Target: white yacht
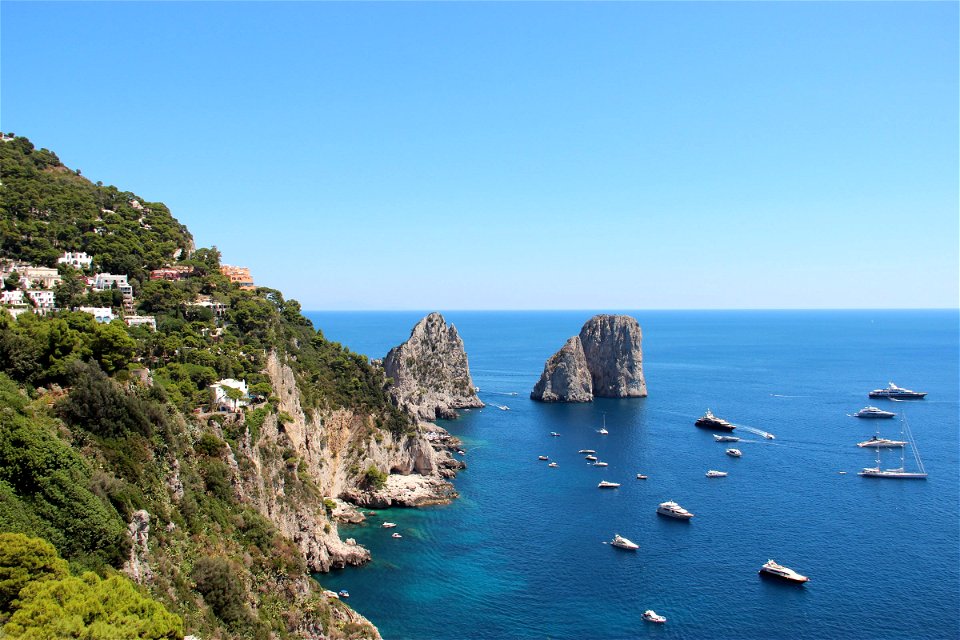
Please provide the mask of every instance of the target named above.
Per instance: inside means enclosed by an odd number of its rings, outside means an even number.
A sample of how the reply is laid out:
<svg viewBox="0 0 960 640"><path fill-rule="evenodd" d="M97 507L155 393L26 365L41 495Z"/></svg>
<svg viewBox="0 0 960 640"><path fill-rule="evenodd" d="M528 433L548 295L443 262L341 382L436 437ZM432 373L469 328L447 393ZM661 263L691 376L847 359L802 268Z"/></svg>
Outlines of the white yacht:
<svg viewBox="0 0 960 640"><path fill-rule="evenodd" d="M616 534L614 538L610 543L612 546L628 550L638 550L640 546L627 539L617 534Z"/></svg>
<svg viewBox="0 0 960 640"><path fill-rule="evenodd" d="M726 454L738 458L742 456L742 452L738 449L734 448L730 448L726 449Z"/></svg>
<svg viewBox="0 0 960 640"><path fill-rule="evenodd" d="M901 437L906 436L908 441L900 447L901 451L900 468L881 469L880 451L882 447L875 447L877 457L876 462L876 467L863 469L858 475L864 477L899 479L926 479L927 475L918 451L910 429L903 415L901 413ZM907 472L905 466L905 453L908 443L913 451L917 471Z"/></svg>
<svg viewBox="0 0 960 640"><path fill-rule="evenodd" d="M558 463L556 462L550 462L547 467L556 468L558 467Z"/></svg>
<svg viewBox="0 0 960 640"><path fill-rule="evenodd" d="M679 519L688 520L694 516L694 514L688 511L675 502L670 501L659 504L657 511L658 514Z"/></svg>
<svg viewBox="0 0 960 640"><path fill-rule="evenodd" d="M383 528L393 528L397 526L396 523L389 522L385 522L380 526Z"/></svg>
<svg viewBox="0 0 960 640"><path fill-rule="evenodd" d="M595 455L591 454L586 456L585 455L585 459L589 461L597 461L598 459Z"/></svg>
<svg viewBox="0 0 960 640"><path fill-rule="evenodd" d="M538 460L543 461L545 461L549 459L548 456L543 455L539 455L541 456L538 456Z"/></svg>
<svg viewBox="0 0 960 640"><path fill-rule="evenodd" d="M589 449L582 449L578 451L578 454L595 454L596 452L595 450Z"/></svg>
<svg viewBox="0 0 960 640"><path fill-rule="evenodd" d="M761 575L774 577L792 582L803 583L809 581L809 578L798 573L787 567L780 565L771 559L761 567L758 573Z"/></svg>
<svg viewBox="0 0 960 640"><path fill-rule="evenodd" d="M598 462L594 462L592 466L601 467L607 467L608 463L607 462L597 461Z"/></svg>
<svg viewBox="0 0 960 640"><path fill-rule="evenodd" d="M639 473L635 475L638 480L646 480L648 477L649 476Z"/></svg>
<svg viewBox="0 0 960 640"><path fill-rule="evenodd" d="M603 424L600 430L596 431L601 435L608 435L608 431L605 426L605 414L603 414Z"/></svg>
<svg viewBox="0 0 960 640"><path fill-rule="evenodd" d="M873 406L867 406L857 412L854 416L860 418L887 418L887 419L895 417L895 413L883 410Z"/></svg>
<svg viewBox="0 0 960 640"><path fill-rule="evenodd" d="M914 399L922 399L928 394L925 392L919 392L899 387L890 381L887 388L883 389L875 389L867 395L872 398Z"/></svg>
<svg viewBox="0 0 960 640"><path fill-rule="evenodd" d="M858 443L857 446L863 448L889 448L902 447L909 443L905 441L899 441L885 438L881 438L875 435L868 440Z"/></svg>
<svg viewBox="0 0 960 640"><path fill-rule="evenodd" d="M616 488L621 487L619 483L610 482L606 481L602 481L598 484L598 488Z"/></svg>
<svg viewBox="0 0 960 640"><path fill-rule="evenodd" d="M709 478L715 478L726 477L729 473L715 470L708 470L705 475Z"/></svg>
<svg viewBox="0 0 960 640"><path fill-rule="evenodd" d="M658 614L652 610L647 610L642 613L642 618L647 621L659 624L664 624L667 620L667 618L663 616Z"/></svg>
<svg viewBox="0 0 960 640"><path fill-rule="evenodd" d="M402 538L402 535L399 533L393 533L391 537L397 539Z"/></svg>
<svg viewBox="0 0 960 640"><path fill-rule="evenodd" d="M714 434L714 438L716 442L739 442L740 438L735 436L721 435Z"/></svg>
<svg viewBox="0 0 960 640"><path fill-rule="evenodd" d="M550 432L550 436L553 437L559 437L560 435L559 433L555 432Z"/></svg>

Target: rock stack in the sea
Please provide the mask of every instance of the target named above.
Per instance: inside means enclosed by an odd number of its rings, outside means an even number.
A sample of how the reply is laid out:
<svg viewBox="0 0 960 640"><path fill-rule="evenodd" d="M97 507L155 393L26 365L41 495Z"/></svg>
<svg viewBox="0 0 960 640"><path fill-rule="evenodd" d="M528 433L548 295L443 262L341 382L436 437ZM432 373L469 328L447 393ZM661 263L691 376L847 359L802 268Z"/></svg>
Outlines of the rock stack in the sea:
<svg viewBox="0 0 960 640"><path fill-rule="evenodd" d="M624 398L647 396L647 391L642 368L642 333L638 322L630 316L600 314L586 321L578 336L573 337L555 354L547 360L542 374L531 394L532 399L547 402L590 402L595 397Z"/></svg>
<svg viewBox="0 0 960 640"><path fill-rule="evenodd" d="M470 373L467 358L462 341L453 325L448 326L440 313L431 313L420 321L412 330L410 338L404 343L390 350L383 362L385 374L390 380L388 390L398 406L422 420L451 419L458 417L457 409L483 407L483 402L479 400Z"/></svg>

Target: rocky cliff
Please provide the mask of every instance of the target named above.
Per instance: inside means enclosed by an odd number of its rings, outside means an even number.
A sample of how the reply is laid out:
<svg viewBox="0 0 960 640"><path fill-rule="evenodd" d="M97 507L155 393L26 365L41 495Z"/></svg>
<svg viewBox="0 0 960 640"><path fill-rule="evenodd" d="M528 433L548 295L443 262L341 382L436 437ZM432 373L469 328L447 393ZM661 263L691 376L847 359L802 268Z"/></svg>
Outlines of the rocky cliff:
<svg viewBox="0 0 960 640"><path fill-rule="evenodd" d="M546 402L590 402L594 396L616 398L645 397L647 392L642 365L642 332L637 320L629 316L600 314L587 321L578 335L572 338L546 362L542 375L531 393L531 398Z"/></svg>
<svg viewBox="0 0 960 640"><path fill-rule="evenodd" d="M383 362L386 375L391 381L389 390L396 404L421 420L450 419L458 417L456 409L484 407L483 403L478 398L471 378L467 358L462 341L453 325L448 326L440 313L430 313L415 326L406 342L390 350Z"/></svg>

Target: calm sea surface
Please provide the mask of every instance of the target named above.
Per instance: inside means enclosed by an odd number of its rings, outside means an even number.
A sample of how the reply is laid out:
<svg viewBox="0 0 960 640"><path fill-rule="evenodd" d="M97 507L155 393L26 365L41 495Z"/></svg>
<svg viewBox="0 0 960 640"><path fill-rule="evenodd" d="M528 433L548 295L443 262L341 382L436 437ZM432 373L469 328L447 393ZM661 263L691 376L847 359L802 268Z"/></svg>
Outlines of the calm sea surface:
<svg viewBox="0 0 960 640"><path fill-rule="evenodd" d="M462 497L447 507L384 511L368 525L341 529L373 551L371 564L317 577L327 588L350 590L350 604L377 624L385 638L438 639L485 638L957 638L960 633L960 526L958 522L958 315L957 311L757 312L641 312L631 313L641 322L649 398L564 406L535 403L528 396L547 358L592 315L588 312L445 312L464 340L474 380L488 406L442 425L464 440L469 467L455 482ZM870 403L906 414L930 478L925 481L867 479L855 473L875 462L875 453L854 446L881 427L885 436L899 436L899 422L859 420L847 416ZM313 313L307 314L327 336L373 358L405 340L423 313ZM740 429L742 458L731 459L709 433L692 426L708 407L731 422L776 434L771 442ZM812 578L802 588L759 579L756 570L770 557ZM867 399L867 392L890 382L930 393L923 401L901 402ZM656 506L673 499L697 515L689 524L656 516ZM605 544L617 532L640 544L633 554ZM588 467L578 449L596 449L607 468ZM669 618L663 627L641 621L640 614L649 607ZM404 538L394 539L377 524L388 517ZM623 483L617 490L597 490L601 479ZM725 479L705 479L708 468L730 472ZM889 451L884 465L899 466L899 452ZM536 456L549 455L560 467L551 469ZM598 434L605 413L609 436Z"/></svg>

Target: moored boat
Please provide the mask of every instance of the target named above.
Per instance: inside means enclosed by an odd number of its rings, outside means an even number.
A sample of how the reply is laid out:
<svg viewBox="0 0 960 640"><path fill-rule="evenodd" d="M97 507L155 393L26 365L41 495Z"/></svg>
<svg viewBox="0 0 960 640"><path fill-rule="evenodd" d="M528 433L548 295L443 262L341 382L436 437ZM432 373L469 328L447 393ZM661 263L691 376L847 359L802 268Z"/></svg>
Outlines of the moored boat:
<svg viewBox="0 0 960 640"><path fill-rule="evenodd" d="M646 475L642 474L639 473L635 475L638 480L645 480L649 477Z"/></svg>
<svg viewBox="0 0 960 640"><path fill-rule="evenodd" d="M685 509L675 502L670 501L659 504L657 511L658 514L678 519L688 520L694 516L694 514Z"/></svg>
<svg viewBox="0 0 960 640"><path fill-rule="evenodd" d="M804 583L809 581L809 578L798 573L787 567L780 565L771 559L761 567L758 573L763 576L768 576L796 583Z"/></svg>
<svg viewBox="0 0 960 640"><path fill-rule="evenodd" d="M600 467L604 467L608 466L608 462L597 461L595 462L594 462L592 466Z"/></svg>
<svg viewBox="0 0 960 640"><path fill-rule="evenodd" d="M901 452L901 464L899 468L881 469L881 446L876 446L876 467L865 468L857 474L862 477L897 479L926 479L927 475L918 451L910 429L906 421L905 416L901 414L901 437L907 436L907 441L900 446ZM908 443L912 449L916 466L918 470L913 472L906 471L905 464L905 453Z"/></svg>
<svg viewBox="0 0 960 640"><path fill-rule="evenodd" d="M550 462L547 467L556 468L558 467L558 463L556 462Z"/></svg>
<svg viewBox="0 0 960 640"><path fill-rule="evenodd" d="M733 457L738 457L738 458L742 456L742 452L738 449L734 448L728 448L725 453Z"/></svg>
<svg viewBox="0 0 960 640"><path fill-rule="evenodd" d="M621 487L619 483L610 482L606 481L602 481L598 484L598 488L616 488Z"/></svg>
<svg viewBox="0 0 960 640"><path fill-rule="evenodd" d="M380 526L383 528L393 528L397 526L396 523L390 522L385 522Z"/></svg>
<svg viewBox="0 0 960 640"><path fill-rule="evenodd" d="M663 616L658 614L652 610L647 610L642 613L642 618L647 621L659 624L664 624L667 620L667 618Z"/></svg>
<svg viewBox="0 0 960 640"><path fill-rule="evenodd" d="M618 534L616 534L614 538L610 543L612 546L627 550L635 550L639 549L639 545L623 537Z"/></svg>
<svg viewBox="0 0 960 640"><path fill-rule="evenodd" d="M708 470L705 475L709 478L713 478L726 477L729 473L715 470Z"/></svg>
<svg viewBox="0 0 960 640"><path fill-rule="evenodd" d="M886 389L876 389L867 394L872 398L914 399L922 399L928 394L925 392L919 392L899 387L891 381Z"/></svg>
<svg viewBox="0 0 960 640"><path fill-rule="evenodd" d="M873 435L869 440L858 443L857 446L863 448L889 448L902 447L909 443L905 441L900 441L883 438Z"/></svg>
<svg viewBox="0 0 960 640"><path fill-rule="evenodd" d="M706 413L700 418L696 420L695 425L701 428L717 430L732 431L736 428L733 424L712 414L711 410L707 409Z"/></svg>
<svg viewBox="0 0 960 640"><path fill-rule="evenodd" d="M393 533L391 537L397 539L402 538L402 535L399 533Z"/></svg>
<svg viewBox="0 0 960 640"><path fill-rule="evenodd" d="M596 461L599 459L594 455L590 454L590 455L585 456L585 459L589 461Z"/></svg>
<svg viewBox="0 0 960 640"><path fill-rule="evenodd" d="M555 432L550 432L550 436L553 437L559 437L560 435L559 433Z"/></svg>
<svg viewBox="0 0 960 640"><path fill-rule="evenodd" d="M578 451L578 454L595 454L596 452L595 450L589 449L582 449Z"/></svg>
<svg viewBox="0 0 960 640"><path fill-rule="evenodd" d="M541 456L538 456L538 460L543 461L545 461L549 459L548 456L543 455L539 455Z"/></svg>
<svg viewBox="0 0 960 640"><path fill-rule="evenodd" d="M853 415L858 418L864 418L871 419L884 418L888 419L896 416L897 415L893 412L886 411L873 406L866 406Z"/></svg>

